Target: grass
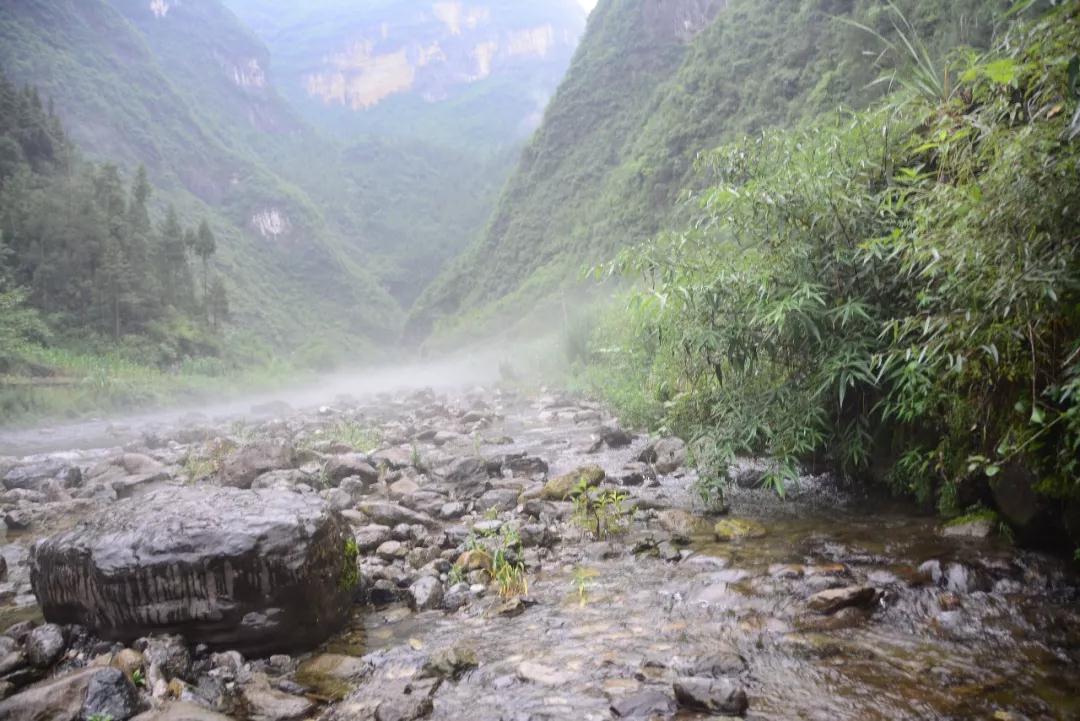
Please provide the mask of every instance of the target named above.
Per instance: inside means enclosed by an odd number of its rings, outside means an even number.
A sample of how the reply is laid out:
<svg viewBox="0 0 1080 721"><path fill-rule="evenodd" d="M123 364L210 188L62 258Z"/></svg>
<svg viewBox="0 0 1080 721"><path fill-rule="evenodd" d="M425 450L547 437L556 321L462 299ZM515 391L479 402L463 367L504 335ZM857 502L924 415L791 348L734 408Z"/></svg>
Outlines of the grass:
<svg viewBox="0 0 1080 721"><path fill-rule="evenodd" d="M26 425L47 420L73 420L89 416L234 397L252 392L283 387L306 374L286 364L274 361L238 368L228 368L222 363L187 363L174 370L163 370L151 365L138 363L117 352L100 353L59 348L34 347L27 350L24 359L26 366L35 370L29 374L0 378L0 426Z"/></svg>

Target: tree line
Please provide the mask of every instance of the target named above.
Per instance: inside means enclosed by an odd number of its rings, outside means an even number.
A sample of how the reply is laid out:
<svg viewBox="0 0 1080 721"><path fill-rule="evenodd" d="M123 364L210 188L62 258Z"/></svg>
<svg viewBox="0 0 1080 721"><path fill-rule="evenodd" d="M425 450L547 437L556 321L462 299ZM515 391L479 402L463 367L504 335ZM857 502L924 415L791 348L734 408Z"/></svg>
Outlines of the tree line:
<svg viewBox="0 0 1080 721"><path fill-rule="evenodd" d="M128 335L162 337L179 325L194 324L213 335L229 317L229 298L222 277L210 271L218 243L207 220L186 225L174 207L168 206L158 220L151 209L153 190L143 166L127 182L115 164L93 164L80 158L50 103L44 103L35 87L17 87L0 72L0 293L3 297L1 325L14 326L17 318L22 334L39 335L56 332L77 336L93 335L117 341ZM38 317L30 322L27 313Z"/></svg>

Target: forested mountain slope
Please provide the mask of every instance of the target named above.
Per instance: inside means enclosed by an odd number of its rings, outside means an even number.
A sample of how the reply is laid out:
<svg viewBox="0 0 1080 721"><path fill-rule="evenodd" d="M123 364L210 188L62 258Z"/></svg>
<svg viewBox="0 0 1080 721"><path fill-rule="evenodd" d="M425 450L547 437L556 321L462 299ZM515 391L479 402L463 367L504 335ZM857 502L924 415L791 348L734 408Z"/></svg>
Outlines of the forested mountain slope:
<svg viewBox="0 0 1080 721"><path fill-rule="evenodd" d="M457 326L475 330L508 309L515 312L576 280L583 265L608 258L616 249L654 235L678 216L678 195L691 184L694 157L724 141L769 126L791 124L841 105L861 106L885 88L868 84L898 59L882 53L881 41L843 20L855 20L890 36L893 22L885 4L866 0L782 0L769 4L747 0L678 0L608 0L597 6L569 71L506 188L485 234L424 293L409 319L407 333L413 339L425 338L441 320L444 333ZM898 5L931 48L950 48L959 43L984 44L992 33L994 12L1007 4L991 0L909 0Z"/></svg>
<svg viewBox="0 0 1080 721"><path fill-rule="evenodd" d="M362 265L349 257L342 239L333 235L312 199L258 157L257 148L269 136L285 140L303 135L304 126L267 83L263 69L267 61L264 48L216 1L170 5L133 0L31 1L5 4L0 12L0 63L15 82L31 82L54 104L76 144L95 158L115 160L130 168L141 162L167 195L182 205L216 210L213 223L222 238L219 264L235 291L235 311L240 324L276 344L291 345L314 330L351 336L392 337L398 317L398 305Z"/></svg>

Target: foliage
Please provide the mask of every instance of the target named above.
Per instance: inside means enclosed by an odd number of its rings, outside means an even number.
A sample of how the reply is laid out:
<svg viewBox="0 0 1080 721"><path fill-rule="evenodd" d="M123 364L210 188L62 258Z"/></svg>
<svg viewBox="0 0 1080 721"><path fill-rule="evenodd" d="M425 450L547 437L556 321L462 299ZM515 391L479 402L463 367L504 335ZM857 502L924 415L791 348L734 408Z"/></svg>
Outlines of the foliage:
<svg viewBox="0 0 1080 721"><path fill-rule="evenodd" d="M346 591L351 590L359 583L359 572L357 562L359 554L358 546L354 538L347 538L344 544L342 555L342 570L338 582L339 588Z"/></svg>
<svg viewBox="0 0 1080 721"><path fill-rule="evenodd" d="M851 19L899 45L895 14L877 0L731 0L659 5L629 0L613 0L597 6L571 67L505 188L485 232L428 287L410 313L407 329L418 338L434 332L433 343L450 342L469 332L496 334L532 315L542 319L549 306L537 300L559 295L579 279L580 266L606 260L619 250L681 224L683 213L678 200L685 188L697 186L693 163L701 151L765 128L789 126L846 103L859 108L884 94L888 86L871 82L881 73L910 64L906 54L883 53L876 38L839 18ZM900 5L931 54L964 41L984 48L993 30L993 12L1006 6L1005 0L901 0Z"/></svg>
<svg viewBox="0 0 1080 721"><path fill-rule="evenodd" d="M777 460L770 482L779 490L803 462L828 462L849 475L876 473L951 513L1011 464L1035 470L1038 491L1054 498L1080 498L1080 312L1080 236L1074 211L1080 201L1079 149L1068 133L1079 98L1075 78L1078 18L1075 6L1062 6L1042 19L1013 25L992 53L955 52L949 67L957 85L944 94L903 82L886 100L866 112L833 114L791 131L771 131L711 152L698 163L703 186L694 196L699 210L692 224L680 232L665 233L622 254L609 270L641 280L646 289L634 296L627 319L644 338L666 400L664 424L692 440L699 461L721 472L736 453L761 453Z"/></svg>
<svg viewBox="0 0 1080 721"><path fill-rule="evenodd" d="M528 594L528 580L524 563L520 560L523 553L523 549L519 534L509 526L503 525L498 532L483 534L479 537L472 533L466 542L466 548L484 559L487 572L491 579L498 589L499 595L506 598Z"/></svg>
<svg viewBox="0 0 1080 721"><path fill-rule="evenodd" d="M597 573L594 569L578 566L573 569L571 580L571 584L577 596L579 605L584 607L587 603L589 587L593 578L597 577Z"/></svg>
<svg viewBox="0 0 1080 721"><path fill-rule="evenodd" d="M614 489L592 493L587 479L583 477L571 493L573 504L573 522L586 532L592 534L597 540L627 531L628 521L626 512L622 505L629 495Z"/></svg>

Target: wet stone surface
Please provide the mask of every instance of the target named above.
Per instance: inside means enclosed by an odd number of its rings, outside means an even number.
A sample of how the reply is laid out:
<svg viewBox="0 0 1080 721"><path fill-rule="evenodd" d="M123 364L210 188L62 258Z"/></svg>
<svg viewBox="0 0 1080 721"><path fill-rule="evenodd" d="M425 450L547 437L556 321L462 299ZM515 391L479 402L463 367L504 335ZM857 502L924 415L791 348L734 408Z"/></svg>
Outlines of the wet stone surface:
<svg viewBox="0 0 1080 721"><path fill-rule="evenodd" d="M724 517L700 509L683 443L632 433L595 404L554 393L532 396L478 389L446 395L425 391L350 400L308 410L266 406L273 419L241 423L200 420L118 448L2 459L7 538L0 550L8 573L0 585L0 716L30 712L73 721L97 713L149 721L440 719L713 719L735 714L757 719L1080 719L1080 605L1076 579L1065 562L1011 547L981 533L942 533L936 519L861 499L824 476L801 477L783 500L756 485L768 466L748 458L736 467ZM283 575L313 573L328 595L347 592L342 628L281 649L204 636L176 621L198 599L221 620L246 600L228 580L244 577L242 561L219 568L165 518L184 504L220 507L223 520L202 530L219 535L218 550L277 539ZM30 586L30 546L53 535L52 548L97 549L101 567L131 569L128 591L109 596L112 611L131 614L151 598L154 618L168 621L122 637L104 632L93 616L73 617L73 598L38 578L48 626ZM301 522L303 539L263 538L235 518L245 506L307 508L335 517L349 543L311 564L301 549L315 542L317 522ZM249 630L274 614L252 607L233 620ZM202 562L215 582L185 583L183 568L195 573ZM153 574L139 571L155 552L172 554ZM88 576L75 581L101 601ZM589 503L573 498L589 487Z"/></svg>

